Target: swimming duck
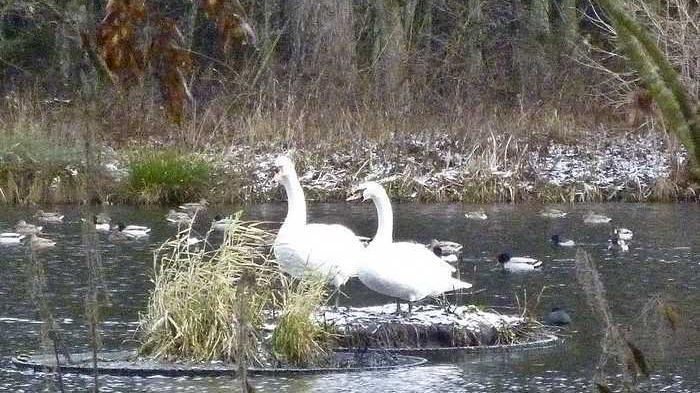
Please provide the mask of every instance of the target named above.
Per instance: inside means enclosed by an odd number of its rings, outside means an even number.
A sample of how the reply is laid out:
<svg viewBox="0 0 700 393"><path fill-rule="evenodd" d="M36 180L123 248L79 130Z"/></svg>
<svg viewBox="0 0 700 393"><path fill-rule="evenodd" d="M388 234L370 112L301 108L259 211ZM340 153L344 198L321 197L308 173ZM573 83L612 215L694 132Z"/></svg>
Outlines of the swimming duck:
<svg viewBox="0 0 700 393"><path fill-rule="evenodd" d="M0 244L19 244L25 237L25 235L18 233L7 232L5 233L0 233Z"/></svg>
<svg viewBox="0 0 700 393"><path fill-rule="evenodd" d="M502 265L503 269L510 272L531 271L542 267L542 261L533 258L527 257L513 257L508 253L502 253L498 255L498 262Z"/></svg>
<svg viewBox="0 0 700 393"><path fill-rule="evenodd" d="M144 226L132 225L124 226L124 223L119 223L117 227L117 231L122 233L128 237L132 239L136 239L148 236L151 230L150 228Z"/></svg>
<svg viewBox="0 0 700 393"><path fill-rule="evenodd" d="M482 210L477 210L479 211L474 211L468 212L464 214L465 218L472 220L486 220L488 217L484 211Z"/></svg>
<svg viewBox="0 0 700 393"><path fill-rule="evenodd" d="M447 241L439 241L434 239L426 246L432 250L435 255L439 257L444 261L450 263L455 263L459 261L459 257L461 253L463 246L458 243Z"/></svg>
<svg viewBox="0 0 700 393"><path fill-rule="evenodd" d="M42 210L38 210L34 215L37 220L47 223L54 224L62 223L64 215L54 212L43 212Z"/></svg>
<svg viewBox="0 0 700 393"><path fill-rule="evenodd" d="M624 240L619 238L618 237L613 235L608 241L608 250L618 249L623 252L625 252L629 251L629 247L628 243Z"/></svg>
<svg viewBox="0 0 700 393"><path fill-rule="evenodd" d="M179 206L179 209L185 212L190 215L194 215L196 213L200 211L206 210L206 205L207 207L208 203L206 199L202 199L198 202L196 202L186 203Z"/></svg>
<svg viewBox="0 0 700 393"><path fill-rule="evenodd" d="M632 239L633 237L633 233L631 230L624 228L617 228L613 229L613 235L616 235L620 240L624 240L627 241Z"/></svg>
<svg viewBox="0 0 700 393"><path fill-rule="evenodd" d="M216 231L223 231L235 221L230 217L221 217L223 216L217 214L212 222L212 229Z"/></svg>
<svg viewBox="0 0 700 393"><path fill-rule="evenodd" d="M611 218L601 214L597 214L592 212L589 212L584 218L584 223L589 224L600 224L609 223L611 220Z"/></svg>
<svg viewBox="0 0 700 393"><path fill-rule="evenodd" d="M110 219L108 216L101 214L97 215L93 215L91 221L92 225L94 225L96 232L108 232L111 230L110 223Z"/></svg>
<svg viewBox="0 0 700 393"><path fill-rule="evenodd" d="M543 217L548 218L564 218L566 217L568 213L558 209L548 207L538 213Z"/></svg>
<svg viewBox="0 0 700 393"><path fill-rule="evenodd" d="M41 232L43 228L42 226L38 226L33 224L30 224L23 220L20 220L15 226L15 231L18 233L22 235L32 235Z"/></svg>
<svg viewBox="0 0 700 393"><path fill-rule="evenodd" d="M166 221L176 224L181 225L190 225L192 221L192 217L188 213L184 212L178 212L171 209L166 216Z"/></svg>
<svg viewBox="0 0 700 393"><path fill-rule="evenodd" d="M56 242L49 239L40 237L35 234L31 236L30 247L35 250L48 248L56 246Z"/></svg>
<svg viewBox="0 0 700 393"><path fill-rule="evenodd" d="M558 307L554 307L544 318L544 324L552 326L565 326L571 323L571 318L569 314L564 310Z"/></svg>
<svg viewBox="0 0 700 393"><path fill-rule="evenodd" d="M566 247L571 247L575 246L575 242L572 240L563 238L556 234L552 235L550 239L551 243L557 246Z"/></svg>

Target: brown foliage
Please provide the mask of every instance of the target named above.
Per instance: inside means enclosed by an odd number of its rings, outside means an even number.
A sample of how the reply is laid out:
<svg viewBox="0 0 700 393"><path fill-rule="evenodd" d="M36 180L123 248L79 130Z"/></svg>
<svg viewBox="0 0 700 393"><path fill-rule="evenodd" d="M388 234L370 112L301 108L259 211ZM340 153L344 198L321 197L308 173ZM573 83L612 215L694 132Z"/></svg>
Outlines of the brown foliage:
<svg viewBox="0 0 700 393"><path fill-rule="evenodd" d="M184 39L174 20L167 18L159 19L156 27L157 29L150 46L148 53L148 61L160 83L161 93L166 104L167 111L175 123L181 124L186 101L193 101L185 79L185 73L191 70L192 64L189 51L183 49Z"/></svg>
<svg viewBox="0 0 700 393"><path fill-rule="evenodd" d="M143 0L110 0L106 7L106 15L96 28L96 38L99 54L104 61L115 83L127 86L135 81L144 71L144 55L138 44L139 25L145 20L145 5Z"/></svg>
<svg viewBox="0 0 700 393"><path fill-rule="evenodd" d="M223 53L228 53L235 43L256 45L256 36L252 27L246 20L244 11L238 0L203 0L201 6L207 15L213 22L216 26L218 31L220 47Z"/></svg>

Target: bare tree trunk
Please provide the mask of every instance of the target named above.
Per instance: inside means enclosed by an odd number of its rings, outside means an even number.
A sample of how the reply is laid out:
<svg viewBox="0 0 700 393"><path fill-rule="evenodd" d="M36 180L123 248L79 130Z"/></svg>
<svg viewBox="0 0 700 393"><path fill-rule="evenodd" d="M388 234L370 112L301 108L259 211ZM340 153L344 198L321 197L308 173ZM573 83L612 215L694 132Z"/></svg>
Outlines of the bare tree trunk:
<svg viewBox="0 0 700 393"><path fill-rule="evenodd" d="M402 17L403 8L397 2L389 0L375 2L374 15L374 44L375 74L375 82L379 95L384 98L399 98L400 92L400 85L404 75L403 62L405 39L405 32Z"/></svg>
<svg viewBox="0 0 700 393"><path fill-rule="evenodd" d="M340 80L346 89L348 84L353 82L355 75L355 45L353 29L352 3L345 0L289 0L286 5L289 53L292 66L295 72L313 78Z"/></svg>
<svg viewBox="0 0 700 393"><path fill-rule="evenodd" d="M467 5L465 37L465 54L468 77L471 81L480 81L483 65L483 58L481 48L483 38L482 12L483 0L468 0Z"/></svg>
<svg viewBox="0 0 700 393"><path fill-rule="evenodd" d="M560 7L561 21L560 19L561 26L560 30L561 38L565 48L570 48L578 34L578 18L576 4L576 0L561 0Z"/></svg>

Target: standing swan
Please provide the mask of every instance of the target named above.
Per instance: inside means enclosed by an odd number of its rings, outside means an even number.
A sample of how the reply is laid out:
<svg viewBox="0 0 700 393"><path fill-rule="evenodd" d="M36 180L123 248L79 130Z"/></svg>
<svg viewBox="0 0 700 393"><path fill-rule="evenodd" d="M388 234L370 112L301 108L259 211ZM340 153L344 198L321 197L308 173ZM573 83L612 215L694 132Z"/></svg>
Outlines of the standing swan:
<svg viewBox="0 0 700 393"><path fill-rule="evenodd" d="M443 261L423 245L409 242L393 242L393 214L390 200L382 186L374 182L366 182L356 188L352 196L348 200L363 198L363 200L372 199L375 205L378 216L378 226L376 235L367 247L365 261L358 270L358 277L367 287L375 291L392 297L397 298L397 312L400 312L398 299L409 301L409 313L411 309L411 302L417 301L429 296L434 296L454 290L469 288L473 285L451 277L456 268Z"/></svg>
<svg viewBox="0 0 700 393"><path fill-rule="evenodd" d="M305 198L292 161L287 156L280 156L275 160L274 167L275 172L274 179L283 185L288 198L288 212L283 224L280 229L273 245L274 254L280 266L281 270L295 277L300 277L307 273L321 274L337 288L346 283L349 278L357 275L357 268L364 255L364 247L352 231L345 226L334 224L307 224L306 207Z"/></svg>

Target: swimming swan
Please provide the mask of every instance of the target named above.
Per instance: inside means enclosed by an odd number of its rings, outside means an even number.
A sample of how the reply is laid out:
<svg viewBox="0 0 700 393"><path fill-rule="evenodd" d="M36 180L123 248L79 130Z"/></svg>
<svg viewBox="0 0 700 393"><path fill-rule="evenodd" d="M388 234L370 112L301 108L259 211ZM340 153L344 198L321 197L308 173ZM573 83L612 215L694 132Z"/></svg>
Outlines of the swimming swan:
<svg viewBox="0 0 700 393"><path fill-rule="evenodd" d="M274 242L273 249L276 258L281 270L295 277L301 277L307 274L321 274L337 288L346 283L349 278L357 275L358 263L364 259L364 247L352 231L345 226L334 224L307 224L306 204L303 191L292 161L287 156L280 156L275 160L274 167L275 174L274 179L283 185L288 198L288 211L285 219Z"/></svg>
<svg viewBox="0 0 700 393"><path fill-rule="evenodd" d="M366 257L358 271L358 278L369 288L380 293L409 302L409 313L412 303L428 296L435 296L451 291L469 288L473 285L451 277L456 268L443 261L430 250L421 244L408 242L393 242L393 214L390 200L382 186L374 182L366 182L356 188L349 200L355 200L361 198L365 200L370 199L374 202L378 216L378 228L374 238L367 247ZM397 312L399 305L397 301Z"/></svg>

